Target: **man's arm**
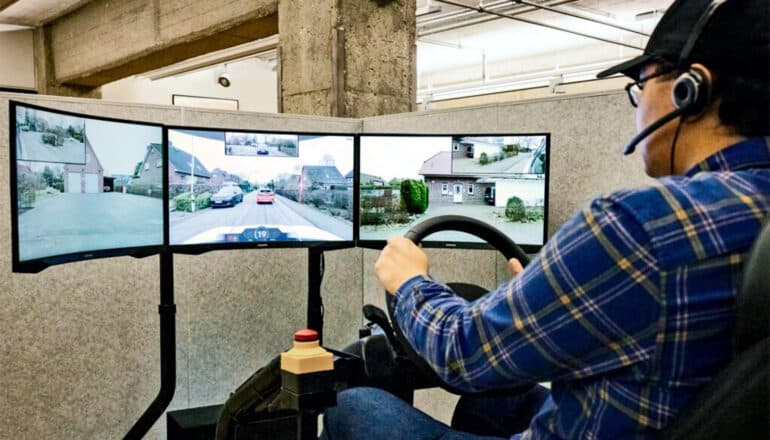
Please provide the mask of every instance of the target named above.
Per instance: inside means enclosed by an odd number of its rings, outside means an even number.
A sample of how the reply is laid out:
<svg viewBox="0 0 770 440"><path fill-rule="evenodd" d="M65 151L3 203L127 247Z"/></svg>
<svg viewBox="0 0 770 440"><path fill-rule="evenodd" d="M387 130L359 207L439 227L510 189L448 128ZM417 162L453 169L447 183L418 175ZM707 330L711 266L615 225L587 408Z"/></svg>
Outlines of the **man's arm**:
<svg viewBox="0 0 770 440"><path fill-rule="evenodd" d="M532 380L539 381L586 377L633 365L648 359L653 351L660 309L658 285L658 269L645 232L631 216L606 200L598 200L567 223L550 241L521 274L478 300L470 303L458 297L447 287L419 273L401 285L396 294L396 319L413 346L446 382L460 389L477 390L502 387L514 380Z"/></svg>

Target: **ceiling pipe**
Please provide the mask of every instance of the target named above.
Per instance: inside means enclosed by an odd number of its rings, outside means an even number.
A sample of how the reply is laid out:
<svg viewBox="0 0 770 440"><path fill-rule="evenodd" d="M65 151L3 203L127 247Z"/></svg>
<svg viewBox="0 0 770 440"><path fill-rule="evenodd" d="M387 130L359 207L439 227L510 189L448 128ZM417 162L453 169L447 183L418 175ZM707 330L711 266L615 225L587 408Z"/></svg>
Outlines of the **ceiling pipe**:
<svg viewBox="0 0 770 440"><path fill-rule="evenodd" d="M487 14L494 15L502 18L506 18L526 23L533 25L547 28L591 39L642 51L642 47L637 46L619 41L609 39L563 28L518 17L508 14L501 13L489 10L482 6L475 7L449 0L435 0L439 2L472 10Z"/></svg>
<svg viewBox="0 0 770 440"><path fill-rule="evenodd" d="M493 16L478 16L475 10L460 9L422 19L422 21L419 16L417 20L418 30L418 36L426 36L474 25L484 23L501 19L501 17ZM505 12L511 15L515 16L527 13L533 12L537 9L530 7L517 7L508 0L491 2L485 6L486 9L501 12ZM553 0L545 3L550 6L557 6L574 3L580 0ZM455 23L451 23L441 26L441 22L451 22L455 20ZM457 20L463 20L457 24ZM424 30L426 27L431 29Z"/></svg>
<svg viewBox="0 0 770 440"><path fill-rule="evenodd" d="M616 23L595 18L576 12L572 12L565 9L548 6L547 5L534 3L526 0L508 0L513 3L525 5L567 16L615 28L621 30L637 34L642 36L649 37L650 35L644 32L631 28L620 25Z"/></svg>

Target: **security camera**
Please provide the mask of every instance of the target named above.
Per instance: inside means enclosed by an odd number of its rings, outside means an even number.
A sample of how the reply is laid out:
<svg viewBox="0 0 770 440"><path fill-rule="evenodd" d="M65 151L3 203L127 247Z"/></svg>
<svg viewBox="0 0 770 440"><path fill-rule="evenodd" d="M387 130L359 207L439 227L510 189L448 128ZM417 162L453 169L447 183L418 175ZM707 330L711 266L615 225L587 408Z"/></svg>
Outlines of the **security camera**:
<svg viewBox="0 0 770 440"><path fill-rule="evenodd" d="M221 86L226 88L231 86L231 78L229 74L225 72L226 73L222 73L217 76L217 83Z"/></svg>

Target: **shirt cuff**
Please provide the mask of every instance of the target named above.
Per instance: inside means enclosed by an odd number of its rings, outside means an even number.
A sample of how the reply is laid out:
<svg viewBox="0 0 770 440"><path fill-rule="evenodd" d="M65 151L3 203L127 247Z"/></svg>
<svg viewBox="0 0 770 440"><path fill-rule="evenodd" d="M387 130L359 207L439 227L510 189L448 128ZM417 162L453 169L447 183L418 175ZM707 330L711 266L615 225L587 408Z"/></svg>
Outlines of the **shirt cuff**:
<svg viewBox="0 0 770 440"><path fill-rule="evenodd" d="M424 281L430 281L430 278L423 275L416 275L403 283L397 290L395 296L395 303L397 304L401 296L410 294L418 284Z"/></svg>

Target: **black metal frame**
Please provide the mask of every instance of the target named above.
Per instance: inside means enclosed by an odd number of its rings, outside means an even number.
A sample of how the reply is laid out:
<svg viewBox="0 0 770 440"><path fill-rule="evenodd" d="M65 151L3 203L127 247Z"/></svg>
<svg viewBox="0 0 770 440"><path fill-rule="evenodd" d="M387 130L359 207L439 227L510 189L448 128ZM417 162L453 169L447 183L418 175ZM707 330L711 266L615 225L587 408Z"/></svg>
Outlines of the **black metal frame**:
<svg viewBox="0 0 770 440"><path fill-rule="evenodd" d="M182 254L197 255L211 251L220 250L238 249L315 248L327 250L345 249L355 247L356 229L358 222L358 213L355 203L357 196L355 165L357 154L356 141L359 135L352 133L315 132L300 132L265 130L255 130L231 128L194 127L184 126L170 126L165 126L166 152L168 158L168 149L170 144L168 140L168 132L172 130L221 132L222 134L229 132L269 134L287 134L303 136L350 136L354 137L353 154L354 179L353 186L353 198L354 202L353 209L352 234L350 240L330 241L300 241L237 243L209 243L184 245L167 242L171 250L175 253ZM165 170L164 185L168 188L168 170ZM170 230L170 224L165 227Z"/></svg>
<svg viewBox="0 0 770 440"><path fill-rule="evenodd" d="M526 253L533 254L538 252L547 241L548 237L549 202L550 180L551 146L551 133L478 133L474 134L462 133L448 134L444 133L361 133L356 138L358 143L356 148L357 158L354 167L356 171L355 185L357 193L353 195L356 199L354 204L356 211L360 210L360 175L362 171L360 162L362 138L371 137L439 137L484 137L503 136L507 137L520 136L546 136L546 158L544 179L545 183L543 230L543 244L539 245L521 244L520 246ZM425 248L473 249L494 250L490 245L480 242L453 242L429 240L422 243ZM355 238L357 247L380 250L387 243L383 240L366 240L360 238L360 211L356 217ZM478 173L482 174L496 174L494 173Z"/></svg>

